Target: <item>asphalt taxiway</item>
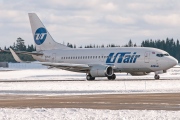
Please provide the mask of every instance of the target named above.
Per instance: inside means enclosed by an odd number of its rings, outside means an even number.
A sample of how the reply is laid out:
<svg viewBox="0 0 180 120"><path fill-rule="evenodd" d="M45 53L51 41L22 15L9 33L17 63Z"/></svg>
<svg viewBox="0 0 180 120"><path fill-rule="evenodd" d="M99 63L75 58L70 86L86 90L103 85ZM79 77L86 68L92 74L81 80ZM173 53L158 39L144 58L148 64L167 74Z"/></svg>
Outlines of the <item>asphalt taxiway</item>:
<svg viewBox="0 0 180 120"><path fill-rule="evenodd" d="M53 96L33 95L0 95L0 107L3 108L80 108L101 109L122 110L128 109L129 110L180 110L180 93L151 93L149 94L108 94L88 95L65 95L61 96L61 95L57 96Z"/></svg>

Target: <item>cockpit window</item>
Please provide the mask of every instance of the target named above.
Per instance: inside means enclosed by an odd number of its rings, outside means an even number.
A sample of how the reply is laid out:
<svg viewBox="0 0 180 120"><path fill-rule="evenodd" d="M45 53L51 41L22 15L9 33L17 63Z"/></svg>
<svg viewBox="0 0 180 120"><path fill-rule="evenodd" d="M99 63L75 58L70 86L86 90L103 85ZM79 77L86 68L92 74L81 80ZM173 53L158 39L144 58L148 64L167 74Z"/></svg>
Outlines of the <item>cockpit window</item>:
<svg viewBox="0 0 180 120"><path fill-rule="evenodd" d="M158 54L155 56L159 57L163 57L163 54Z"/></svg>
<svg viewBox="0 0 180 120"><path fill-rule="evenodd" d="M156 54L157 57L161 57L168 56L170 55L166 53L167 54Z"/></svg>
<svg viewBox="0 0 180 120"><path fill-rule="evenodd" d="M164 54L164 56L169 56L169 54Z"/></svg>

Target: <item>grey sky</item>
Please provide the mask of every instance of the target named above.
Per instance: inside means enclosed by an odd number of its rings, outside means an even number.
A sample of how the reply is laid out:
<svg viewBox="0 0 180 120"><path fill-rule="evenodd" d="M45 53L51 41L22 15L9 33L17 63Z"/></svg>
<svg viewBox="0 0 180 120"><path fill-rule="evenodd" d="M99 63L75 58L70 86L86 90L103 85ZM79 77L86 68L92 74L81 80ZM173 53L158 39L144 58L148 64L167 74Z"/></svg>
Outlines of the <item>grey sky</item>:
<svg viewBox="0 0 180 120"><path fill-rule="evenodd" d="M113 44L123 45L127 43L131 38L134 43L136 43L139 45L143 40L148 39L166 39L167 37L176 39L180 39L179 33L180 31L180 1L178 0L121 0L0 0L0 47L8 46L12 45L18 37L22 37L25 41L26 45L29 44L34 44L28 17L28 13L32 12L36 13L40 18L52 36L56 41L61 43L65 42L65 43L69 42L78 46L82 45L93 44L108 44L115 43Z"/></svg>

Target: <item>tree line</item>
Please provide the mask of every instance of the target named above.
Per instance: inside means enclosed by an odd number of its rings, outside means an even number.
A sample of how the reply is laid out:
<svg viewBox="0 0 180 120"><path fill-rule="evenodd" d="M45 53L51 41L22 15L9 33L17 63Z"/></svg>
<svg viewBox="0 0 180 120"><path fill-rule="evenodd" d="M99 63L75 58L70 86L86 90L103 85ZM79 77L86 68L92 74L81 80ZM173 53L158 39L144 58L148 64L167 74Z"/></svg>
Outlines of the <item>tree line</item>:
<svg viewBox="0 0 180 120"><path fill-rule="evenodd" d="M125 45L120 46L122 45L109 44L105 45L104 44L100 45L93 44L87 45L83 46L85 47L81 46L77 48L102 48L116 47L137 47L136 42L134 45L133 43L131 39L130 39L128 43ZM67 47L74 48L76 48L76 47L75 43L74 45L70 43L67 43Z"/></svg>
<svg viewBox="0 0 180 120"><path fill-rule="evenodd" d="M154 40L150 39L142 41L141 45L138 47L149 47L158 48L166 51L171 55L180 61L180 45L179 40L176 40L176 41L172 38L167 38L166 40L162 40L158 39L159 40ZM75 44L67 43L66 47L67 46L71 48L102 48L119 47L137 47L136 43L134 44L131 39L130 39L127 44L123 45L117 45L113 44L103 45L105 44L99 45L93 44L82 46L76 47L76 45ZM16 51L24 51L31 52L36 50L35 46L31 45L26 46L25 43L25 42L21 37L17 38L16 43L13 43L13 45L8 47L5 46L3 50L9 50L10 47ZM11 54L12 53L6 52L0 52L0 62L16 62ZM22 60L27 61L34 61L34 59L29 55L19 54L19 56Z"/></svg>
<svg viewBox="0 0 180 120"><path fill-rule="evenodd" d="M8 47L5 46L4 49L1 50L9 50L9 48L11 48L16 51L24 51L31 52L36 50L34 46L32 45L30 45L26 46L24 41L23 39L19 37L18 39L17 37L16 43L13 43L13 45ZM0 53L0 62L16 62L13 57L11 53L2 51ZM27 61L33 61L35 60L31 57L33 56L22 54L18 54L18 55L22 60Z"/></svg>
<svg viewBox="0 0 180 120"><path fill-rule="evenodd" d="M167 52L172 56L175 57L179 62L180 60L180 44L178 38L176 41L172 38L168 38L165 40L151 40L153 39L143 41L141 44L141 47L149 47L158 48L163 50Z"/></svg>

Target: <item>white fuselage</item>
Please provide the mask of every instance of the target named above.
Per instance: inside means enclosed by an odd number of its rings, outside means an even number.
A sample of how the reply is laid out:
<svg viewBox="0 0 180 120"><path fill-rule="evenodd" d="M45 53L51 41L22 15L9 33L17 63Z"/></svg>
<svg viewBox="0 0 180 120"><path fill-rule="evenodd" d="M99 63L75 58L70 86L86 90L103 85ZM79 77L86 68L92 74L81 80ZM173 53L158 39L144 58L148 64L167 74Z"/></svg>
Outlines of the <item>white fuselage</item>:
<svg viewBox="0 0 180 120"><path fill-rule="evenodd" d="M121 47L119 48L102 48L96 49L92 48L86 49L61 49L47 50L41 51L43 54L43 56L32 56L37 60L43 62L69 63L76 64L84 64L93 65L98 64L105 65L109 65L114 67L114 72L153 72L162 70L166 70L172 67L177 64L177 60L171 56L166 52L162 50L154 48L142 47Z"/></svg>
<svg viewBox="0 0 180 120"><path fill-rule="evenodd" d="M97 49L93 48L87 49L72 49L62 44L55 42L54 40L39 18L35 13L29 13L29 18L31 26L33 36L37 51L34 53L27 53L32 55L34 59L38 60L42 64L48 66L51 68L55 67L56 68L77 72L82 72L86 73L86 80L95 80L95 77L106 77L110 80L115 80L116 76L113 72L126 72L132 75L146 75L150 72L155 72L155 80L160 78L159 74L164 73L168 69L176 65L177 65L178 61L166 52L162 50L153 48L141 47L131 47L109 48L101 48ZM21 61L13 51L12 52L17 61Z"/></svg>

